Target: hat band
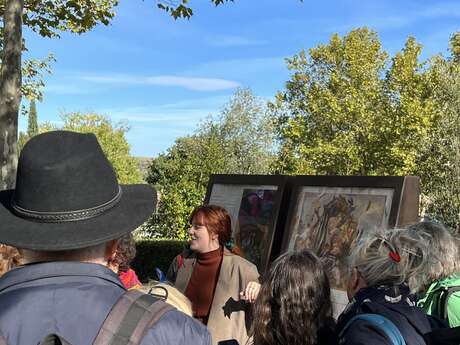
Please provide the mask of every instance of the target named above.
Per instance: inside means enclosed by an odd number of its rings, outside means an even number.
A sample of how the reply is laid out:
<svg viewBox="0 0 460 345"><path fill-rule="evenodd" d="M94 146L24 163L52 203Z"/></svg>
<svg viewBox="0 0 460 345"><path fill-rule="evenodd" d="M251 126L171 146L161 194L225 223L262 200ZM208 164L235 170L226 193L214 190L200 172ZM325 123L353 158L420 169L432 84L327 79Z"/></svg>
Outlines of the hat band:
<svg viewBox="0 0 460 345"><path fill-rule="evenodd" d="M73 211L63 212L44 212L25 209L17 205L14 199L14 194L11 200L11 206L15 214L23 218L35 221L50 223L54 223L78 221L89 219L93 218L103 213L117 205L121 199L122 193L120 185L118 192L114 198L103 204L91 208Z"/></svg>

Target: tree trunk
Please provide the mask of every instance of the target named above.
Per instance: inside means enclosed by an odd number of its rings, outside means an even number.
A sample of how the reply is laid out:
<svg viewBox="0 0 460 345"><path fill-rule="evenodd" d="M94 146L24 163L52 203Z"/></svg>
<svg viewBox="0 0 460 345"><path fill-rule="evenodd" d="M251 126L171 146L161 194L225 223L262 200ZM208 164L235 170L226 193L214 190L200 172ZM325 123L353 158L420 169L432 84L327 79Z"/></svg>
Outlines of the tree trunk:
<svg viewBox="0 0 460 345"><path fill-rule="evenodd" d="M0 73L0 164L1 168L0 173L0 190L14 188L15 184L17 161L17 142L18 120L19 109L21 98L21 63L22 41L22 24L23 0L6 0L6 6L4 16L4 37L2 63Z"/></svg>

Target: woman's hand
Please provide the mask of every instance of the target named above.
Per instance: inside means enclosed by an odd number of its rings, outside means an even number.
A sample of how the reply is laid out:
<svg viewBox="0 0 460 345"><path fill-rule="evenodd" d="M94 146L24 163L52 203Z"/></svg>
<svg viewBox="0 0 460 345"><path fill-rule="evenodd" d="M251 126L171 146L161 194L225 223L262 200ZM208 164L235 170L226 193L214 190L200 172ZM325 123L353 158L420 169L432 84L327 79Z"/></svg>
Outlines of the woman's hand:
<svg viewBox="0 0 460 345"><path fill-rule="evenodd" d="M240 292L240 297L250 303L254 303L257 297L261 286L258 282L252 281L247 284L247 285L244 291Z"/></svg>

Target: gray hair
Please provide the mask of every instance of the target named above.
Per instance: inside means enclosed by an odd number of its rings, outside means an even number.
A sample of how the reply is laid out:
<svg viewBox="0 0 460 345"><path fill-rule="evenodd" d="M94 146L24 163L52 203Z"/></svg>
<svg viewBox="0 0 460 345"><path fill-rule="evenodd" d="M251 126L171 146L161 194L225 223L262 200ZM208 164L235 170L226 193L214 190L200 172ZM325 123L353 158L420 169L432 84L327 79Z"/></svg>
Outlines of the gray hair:
<svg viewBox="0 0 460 345"><path fill-rule="evenodd" d="M364 234L359 238L356 246L352 252L350 258L351 267L355 267L368 286L385 285L398 285L407 283L412 290L416 289L415 283L415 277L419 274L423 267L427 257L427 249L424 241L420 238L408 233L408 231L399 229L391 229L391 230L371 232Z"/></svg>
<svg viewBox="0 0 460 345"><path fill-rule="evenodd" d="M446 278L459 271L460 259L459 254L459 246L458 239L451 234L442 224L430 221L423 221L408 227L409 231L422 237L429 249L430 259L425 266L424 270L424 274L427 280L426 283L430 283L435 280L440 280Z"/></svg>

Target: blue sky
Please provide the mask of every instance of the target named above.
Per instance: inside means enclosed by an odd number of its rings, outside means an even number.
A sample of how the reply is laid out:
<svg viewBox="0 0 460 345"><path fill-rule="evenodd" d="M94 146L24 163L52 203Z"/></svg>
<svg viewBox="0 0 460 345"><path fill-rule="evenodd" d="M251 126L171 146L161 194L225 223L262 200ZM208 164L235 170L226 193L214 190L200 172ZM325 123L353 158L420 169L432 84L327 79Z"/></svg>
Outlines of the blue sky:
<svg viewBox="0 0 460 345"><path fill-rule="evenodd" d="M216 8L207 0L190 0L195 13L191 20L174 20L156 8L155 0L121 0L115 17L110 26L99 26L90 32L82 35L63 34L61 39L44 39L31 32L25 32L30 57L43 58L51 51L57 60L53 65L53 74L46 77L45 100L37 105L39 120L59 123L61 112L92 111L106 115L115 122L123 120L132 127L127 135L132 154L138 156L156 156L172 145L177 137L191 134L200 120L211 114L217 114L238 86L251 87L255 94L270 100L289 78L289 71L285 68L284 58L322 43L327 43L332 33L344 34L356 27L366 26L378 32L384 48L391 54L402 48L408 36L413 36L424 46L423 57L446 52L450 35L460 29L460 1L396 0L303 0L239 0ZM20 129L26 128L26 118L20 117Z"/></svg>

